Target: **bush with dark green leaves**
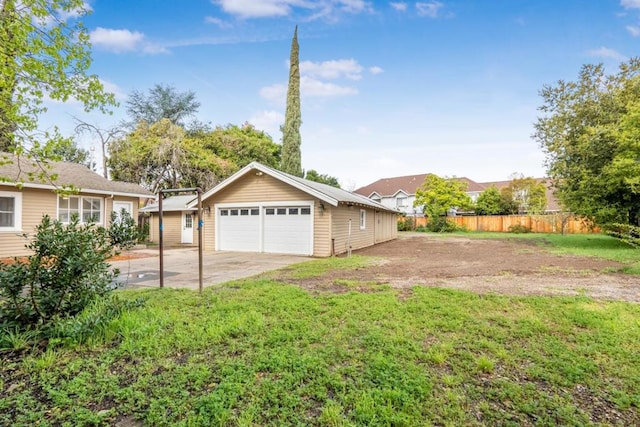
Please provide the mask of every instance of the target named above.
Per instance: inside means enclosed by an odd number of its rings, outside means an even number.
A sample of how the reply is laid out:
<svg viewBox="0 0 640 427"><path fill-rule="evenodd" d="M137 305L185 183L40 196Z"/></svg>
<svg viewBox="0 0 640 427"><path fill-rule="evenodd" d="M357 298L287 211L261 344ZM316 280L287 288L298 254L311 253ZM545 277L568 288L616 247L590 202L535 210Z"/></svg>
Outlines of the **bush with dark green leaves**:
<svg viewBox="0 0 640 427"><path fill-rule="evenodd" d="M521 234L522 233L529 233L532 231L531 228L521 224L516 224L508 227L508 232L511 233Z"/></svg>
<svg viewBox="0 0 640 427"><path fill-rule="evenodd" d="M80 224L77 216L72 217L68 225L44 215L41 222L36 228L35 238L25 246L33 253L24 260L16 259L12 264L0 264L0 330L14 330L18 331L39 328L52 322L78 314L91 302L108 294L114 287L113 282L119 271L110 269L107 259L116 253L117 249L130 247L132 234L130 221L125 216L119 221L112 220L111 228L107 228L91 224Z"/></svg>
<svg viewBox="0 0 640 427"><path fill-rule="evenodd" d="M465 227L461 226L454 222L450 221L444 216L429 218L426 225L426 229L431 232L446 233L461 231L466 231Z"/></svg>
<svg viewBox="0 0 640 427"><path fill-rule="evenodd" d="M640 227L635 225L620 223L614 223L612 224L608 224L603 227L603 231L607 234L616 238L626 243L631 246L636 248L640 248Z"/></svg>

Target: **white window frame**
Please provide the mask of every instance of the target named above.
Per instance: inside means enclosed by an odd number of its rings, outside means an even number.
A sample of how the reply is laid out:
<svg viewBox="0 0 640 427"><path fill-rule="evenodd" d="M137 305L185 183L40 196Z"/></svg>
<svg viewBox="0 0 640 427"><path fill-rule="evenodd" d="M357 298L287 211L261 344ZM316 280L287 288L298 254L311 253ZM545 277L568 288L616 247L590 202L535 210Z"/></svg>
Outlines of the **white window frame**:
<svg viewBox="0 0 640 427"><path fill-rule="evenodd" d="M403 207L407 207L408 205L408 197L404 196L400 197L397 197L396 200L396 207L398 208Z"/></svg>
<svg viewBox="0 0 640 427"><path fill-rule="evenodd" d="M14 192L0 191L0 197L7 198L14 198L14 222L13 226L0 226L0 232L11 232L22 231L22 193L18 192Z"/></svg>
<svg viewBox="0 0 640 427"><path fill-rule="evenodd" d="M366 228L366 210L364 209L360 209L360 217L359 215L360 221L360 230L365 230Z"/></svg>
<svg viewBox="0 0 640 427"><path fill-rule="evenodd" d="M57 201L57 213L56 218L65 224L68 224L71 217L70 213L68 220L64 221L60 220L60 201L61 199L65 200L76 199L78 200L78 216L80 224L85 224L83 216L83 205L84 199L96 199L100 201L100 221L95 222L96 225L104 225L105 221L105 199L100 197L90 196L67 196L69 197L58 196Z"/></svg>

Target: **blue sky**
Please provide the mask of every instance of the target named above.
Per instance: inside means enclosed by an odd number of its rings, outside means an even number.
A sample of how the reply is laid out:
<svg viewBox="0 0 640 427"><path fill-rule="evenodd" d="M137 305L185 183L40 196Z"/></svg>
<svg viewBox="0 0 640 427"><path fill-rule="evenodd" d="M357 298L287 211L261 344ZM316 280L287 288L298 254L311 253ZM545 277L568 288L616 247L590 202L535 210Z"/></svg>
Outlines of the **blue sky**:
<svg viewBox="0 0 640 427"><path fill-rule="evenodd" d="M640 39L640 0L469 0L461 1L269 0L88 0L92 14L82 19L91 34L94 61L91 69L122 102L112 116L84 113L75 103L53 104L43 126L56 122L68 134L73 128L73 115L107 129L125 117L124 100L132 90L145 91L156 83L171 84L181 91L194 91L202 104L197 119L215 125L251 123L269 133L277 143L282 138L278 127L283 123L290 47L294 28L298 24L302 85L302 167L338 177L344 188L357 188L383 177L431 172L443 176L465 176L477 181L507 180L513 172L538 177L544 175L544 156L531 135L541 101L538 90L561 79L576 80L581 64L603 62L612 73L620 62L637 55ZM84 138L81 142L88 149L91 142Z"/></svg>

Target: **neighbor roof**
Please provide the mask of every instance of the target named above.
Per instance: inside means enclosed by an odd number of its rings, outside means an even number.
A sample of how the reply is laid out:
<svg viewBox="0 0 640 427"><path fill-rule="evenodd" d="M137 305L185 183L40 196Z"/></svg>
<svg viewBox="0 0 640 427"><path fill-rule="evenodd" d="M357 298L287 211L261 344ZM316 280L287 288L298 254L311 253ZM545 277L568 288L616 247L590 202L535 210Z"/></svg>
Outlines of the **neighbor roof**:
<svg viewBox="0 0 640 427"><path fill-rule="evenodd" d="M376 194L382 197L390 197L394 196L401 191L408 195L414 195L419 187L424 183L425 179L429 174L414 175L386 178L380 179L368 185L355 190L355 193L368 197ZM467 183L467 192L482 192L485 186L465 177L455 177L454 179Z"/></svg>
<svg viewBox="0 0 640 427"><path fill-rule="evenodd" d="M73 186L79 188L81 192L89 193L126 196L145 198L154 197L152 193L136 184L117 181L111 181L92 171L85 166L78 163L50 161L45 162L9 153L0 153L0 163L10 162L6 164L0 164L0 177L8 179L0 184L4 185L21 186L27 188L54 189L66 186ZM39 180L38 175L43 172L48 176L58 175L53 182L47 181L43 182Z"/></svg>
<svg viewBox="0 0 640 427"><path fill-rule="evenodd" d="M276 170L256 162L252 162L207 192L202 197L203 200L213 195L222 190L246 174L253 170L257 170L272 177L288 184L321 200L333 206L337 206L341 203L346 204L350 204L393 212L397 212L396 210L383 205L359 194L349 192L345 190L298 177ZM197 201L192 201L188 206L193 207Z"/></svg>
<svg viewBox="0 0 640 427"><path fill-rule="evenodd" d="M192 207L186 207L192 201L197 201L197 196L192 194L187 195L176 195L163 199L163 212L176 211L181 211L194 210L198 208L196 206ZM159 206L157 202L140 209L140 212L144 212L155 213L159 211Z"/></svg>

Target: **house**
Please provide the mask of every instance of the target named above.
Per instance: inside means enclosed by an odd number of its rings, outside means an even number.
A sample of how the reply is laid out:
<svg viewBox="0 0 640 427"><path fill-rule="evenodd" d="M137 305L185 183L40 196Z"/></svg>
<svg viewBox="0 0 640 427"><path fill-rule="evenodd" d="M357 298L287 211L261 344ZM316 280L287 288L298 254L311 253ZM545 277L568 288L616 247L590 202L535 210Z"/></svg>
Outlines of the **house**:
<svg viewBox="0 0 640 427"><path fill-rule="evenodd" d="M389 208L394 208L409 216L422 216L422 209L414 206L417 191L422 185L429 174L420 174L397 177L383 178L368 185L355 190L354 192L376 201ZM467 193L474 202L484 189L482 185L465 177L455 179L467 183Z"/></svg>
<svg viewBox="0 0 640 427"><path fill-rule="evenodd" d="M416 192L423 183L428 174L419 174L399 177L383 178L368 185L355 190L355 193L368 197L388 207L394 207L408 216L422 216L422 208L413 206ZM474 203L481 193L494 184L499 190L509 185L510 181L502 181L479 183L463 176L462 178L453 178L465 182L467 186L467 193ZM557 199L554 195L552 186L545 178L537 178L538 182L543 182L547 187L546 195L547 199L547 203L546 212L557 212L561 210Z"/></svg>
<svg viewBox="0 0 640 427"><path fill-rule="evenodd" d="M361 195L287 174L257 163L253 162L202 195L204 230L204 250L280 253L327 257L397 238L397 211ZM193 200L187 207L194 208L197 202Z"/></svg>
<svg viewBox="0 0 640 427"><path fill-rule="evenodd" d="M45 165L23 156L0 153L0 159L6 158L8 163L0 165L0 177L7 179L0 183L0 258L28 255L25 236L31 236L45 214L66 224L73 214L77 214L81 222L92 221L101 225L107 225L112 211L124 209L136 219L141 199L153 198L153 194L135 184L111 181L79 164L66 162L49 162ZM80 189L76 194L61 196L55 191L64 186L73 186ZM42 171L48 176L58 176L54 181L41 181L38 177Z"/></svg>
<svg viewBox="0 0 640 427"><path fill-rule="evenodd" d="M198 197L193 194L188 195L176 195L163 199L163 244L170 246L177 246L181 245L186 246L197 244L197 205L190 208L186 206L193 200ZM159 244L159 207L157 202L140 209L140 213L149 215L149 240L153 243Z"/></svg>

